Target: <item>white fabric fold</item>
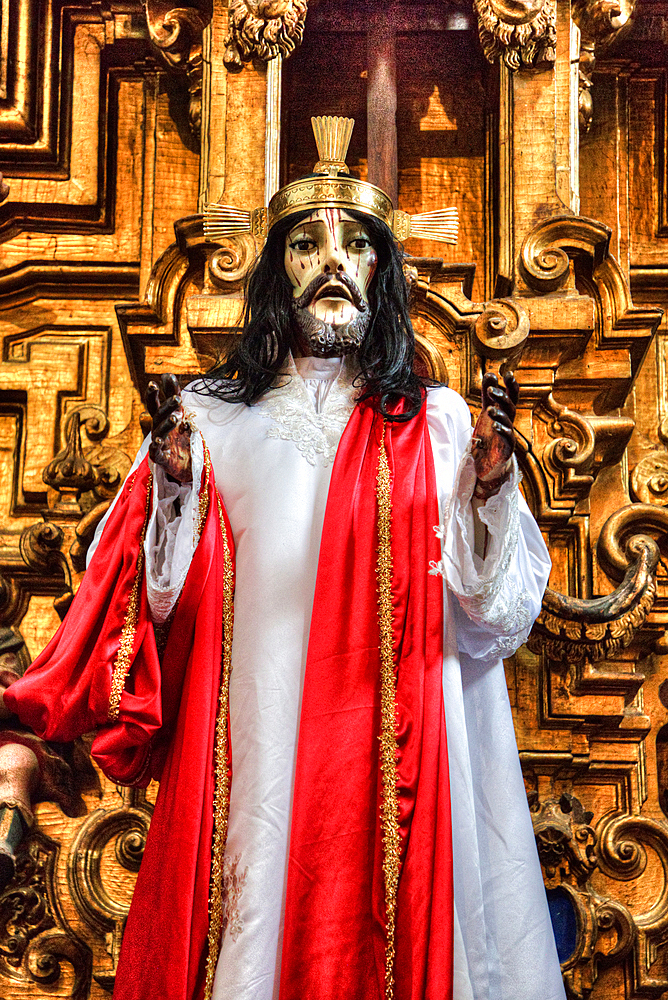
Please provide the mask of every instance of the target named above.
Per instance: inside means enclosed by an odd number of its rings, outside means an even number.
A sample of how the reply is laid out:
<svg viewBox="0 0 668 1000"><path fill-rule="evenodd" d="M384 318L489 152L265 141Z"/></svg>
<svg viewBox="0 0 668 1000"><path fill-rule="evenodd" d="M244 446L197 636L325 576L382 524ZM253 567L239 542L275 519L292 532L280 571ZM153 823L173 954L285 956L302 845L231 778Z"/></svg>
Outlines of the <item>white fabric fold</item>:
<svg viewBox="0 0 668 1000"><path fill-rule="evenodd" d="M204 460L202 436L195 427L191 437L192 482L182 485L170 480L162 467L150 462L154 477L153 505L145 539L147 597L152 618L155 624L160 625L167 621L175 606L183 586L195 548L199 540L198 528L199 496Z"/></svg>

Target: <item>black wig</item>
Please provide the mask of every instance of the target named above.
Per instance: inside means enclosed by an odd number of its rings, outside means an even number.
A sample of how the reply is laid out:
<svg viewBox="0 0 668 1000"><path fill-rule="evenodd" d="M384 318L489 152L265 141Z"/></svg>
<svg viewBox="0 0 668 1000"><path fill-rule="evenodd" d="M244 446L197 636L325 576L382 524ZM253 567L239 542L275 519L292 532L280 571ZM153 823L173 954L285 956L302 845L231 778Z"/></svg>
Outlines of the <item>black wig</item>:
<svg viewBox="0 0 668 1000"><path fill-rule="evenodd" d="M293 289L285 270L284 260L286 236L291 229L311 213L304 211L290 216L272 227L264 248L247 276L242 335L230 354L197 381L196 390L226 401L251 404L277 384L277 375L284 366L293 343L291 316ZM388 226L377 219L349 209L349 215L365 226L378 257L378 265L370 291L371 322L363 343L355 354L360 370L353 384L361 389L358 399L368 400L389 420L408 420L418 413L424 400L427 381L414 373L415 340L408 307L408 291L402 267L403 255ZM403 400L402 412L393 415L388 410Z"/></svg>

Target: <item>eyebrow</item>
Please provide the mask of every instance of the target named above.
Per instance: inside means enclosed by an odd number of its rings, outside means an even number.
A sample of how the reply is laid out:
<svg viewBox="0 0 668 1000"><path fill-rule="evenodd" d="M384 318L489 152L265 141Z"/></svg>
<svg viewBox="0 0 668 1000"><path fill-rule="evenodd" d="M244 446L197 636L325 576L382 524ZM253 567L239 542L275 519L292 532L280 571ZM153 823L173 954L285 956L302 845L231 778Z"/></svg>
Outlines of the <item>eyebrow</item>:
<svg viewBox="0 0 668 1000"><path fill-rule="evenodd" d="M292 239L296 234L303 233L307 233L308 227L319 225L327 227L325 220L318 219L316 220L307 220L298 224L288 232L288 239ZM340 221L345 225L365 232L368 237L368 233L363 223L353 220L344 219Z"/></svg>

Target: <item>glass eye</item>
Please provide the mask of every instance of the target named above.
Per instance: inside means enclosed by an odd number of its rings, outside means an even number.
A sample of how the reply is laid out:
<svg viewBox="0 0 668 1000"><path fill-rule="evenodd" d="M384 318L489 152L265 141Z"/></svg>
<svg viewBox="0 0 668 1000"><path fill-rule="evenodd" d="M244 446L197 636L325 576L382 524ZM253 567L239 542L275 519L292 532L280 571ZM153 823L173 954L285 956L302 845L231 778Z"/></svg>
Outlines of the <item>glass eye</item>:
<svg viewBox="0 0 668 1000"><path fill-rule="evenodd" d="M349 243L349 247L355 250L361 251L366 249L371 246L370 240L365 237L360 236L355 238Z"/></svg>
<svg viewBox="0 0 668 1000"><path fill-rule="evenodd" d="M290 249L294 250L300 253L309 253L316 247L316 243L311 239L305 238L301 238L290 243Z"/></svg>

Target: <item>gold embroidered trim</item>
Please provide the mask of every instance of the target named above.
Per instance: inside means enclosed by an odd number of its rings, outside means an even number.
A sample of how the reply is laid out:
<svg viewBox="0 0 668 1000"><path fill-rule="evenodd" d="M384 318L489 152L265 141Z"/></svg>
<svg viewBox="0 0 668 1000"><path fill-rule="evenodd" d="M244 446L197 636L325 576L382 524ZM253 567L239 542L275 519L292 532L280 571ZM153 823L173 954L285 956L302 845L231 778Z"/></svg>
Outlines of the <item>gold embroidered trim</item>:
<svg viewBox="0 0 668 1000"><path fill-rule="evenodd" d="M203 448L205 472L205 483L200 495L199 499L197 523L198 536L201 537L209 506L209 482L211 470L211 462L209 452L205 444L203 444Z"/></svg>
<svg viewBox="0 0 668 1000"><path fill-rule="evenodd" d="M396 907L400 865L399 808L397 781L396 686L392 631L392 604L391 591L392 575L391 526L392 508L390 471L384 442L386 424L384 420L380 450L376 485L378 516L378 553L377 558L378 614L380 636L381 704L380 763L382 777L382 796L381 815L386 913L386 949L385 1000L392 1000L394 993L394 972Z"/></svg>
<svg viewBox="0 0 668 1000"><path fill-rule="evenodd" d="M216 496L224 550L223 591L223 625L222 678L214 742L214 826L209 903L209 921L208 948L204 1000L211 1000L225 917L224 890L224 856L227 834L230 788L228 755L228 717L233 625L233 592L234 578L230 550L220 497Z"/></svg>
<svg viewBox="0 0 668 1000"><path fill-rule="evenodd" d="M121 699L130 669L139 611L139 597L144 565L144 544L149 517L152 494L153 474L151 473L148 478L145 516L141 534L136 573L129 599L119 644L119 651L116 658L113 669L108 711L108 719L112 722L118 721ZM130 489L135 484L133 479Z"/></svg>

